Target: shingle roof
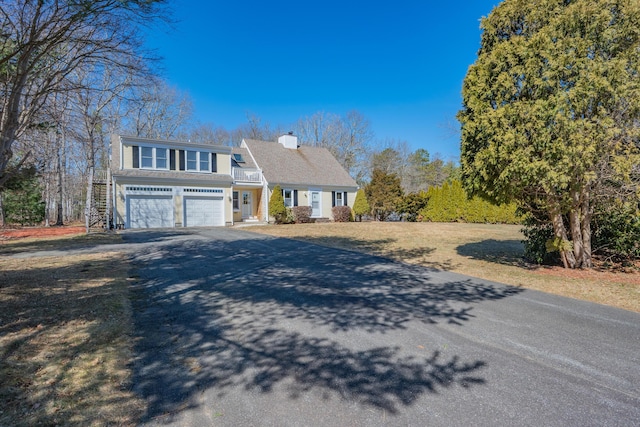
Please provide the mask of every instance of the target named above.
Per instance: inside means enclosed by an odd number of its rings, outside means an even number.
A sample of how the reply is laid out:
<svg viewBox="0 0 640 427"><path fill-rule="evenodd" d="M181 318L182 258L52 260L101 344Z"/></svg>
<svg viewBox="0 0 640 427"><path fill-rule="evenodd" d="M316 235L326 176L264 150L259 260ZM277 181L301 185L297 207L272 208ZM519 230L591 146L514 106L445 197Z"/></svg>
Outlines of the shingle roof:
<svg viewBox="0 0 640 427"><path fill-rule="evenodd" d="M232 147L232 157L231 159L233 167L238 167L246 169L256 169L258 168L255 164L248 151L246 148L238 147ZM240 154L245 163L238 163L233 159L233 154Z"/></svg>
<svg viewBox="0 0 640 427"><path fill-rule="evenodd" d="M306 146L302 145L295 149L286 148L279 143L245 139L244 142L253 156L257 164L261 168L266 179L271 184L284 184L318 186L357 187L357 183L344 169L330 152L325 148Z"/></svg>

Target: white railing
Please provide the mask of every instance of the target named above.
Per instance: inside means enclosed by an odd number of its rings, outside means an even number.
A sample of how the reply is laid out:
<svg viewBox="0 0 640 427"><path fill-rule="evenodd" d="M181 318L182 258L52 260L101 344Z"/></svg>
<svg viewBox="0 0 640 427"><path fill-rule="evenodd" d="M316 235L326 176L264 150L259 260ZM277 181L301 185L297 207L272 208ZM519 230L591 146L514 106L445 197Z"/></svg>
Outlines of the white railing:
<svg viewBox="0 0 640 427"><path fill-rule="evenodd" d="M233 168L233 178L235 182L258 183L262 183L262 175L261 170L257 169L251 169L237 168Z"/></svg>

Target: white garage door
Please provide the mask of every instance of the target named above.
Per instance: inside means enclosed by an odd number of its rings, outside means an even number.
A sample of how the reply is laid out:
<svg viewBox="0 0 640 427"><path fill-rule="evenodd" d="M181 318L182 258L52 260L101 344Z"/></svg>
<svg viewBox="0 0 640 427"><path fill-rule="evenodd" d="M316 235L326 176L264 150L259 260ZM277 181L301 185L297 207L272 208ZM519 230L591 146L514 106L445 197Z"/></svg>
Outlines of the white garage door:
<svg viewBox="0 0 640 427"><path fill-rule="evenodd" d="M185 225L187 227L204 226L225 226L223 199L222 197L184 197Z"/></svg>
<svg viewBox="0 0 640 427"><path fill-rule="evenodd" d="M155 228L174 227L173 199L172 196L128 196L128 208L129 228Z"/></svg>

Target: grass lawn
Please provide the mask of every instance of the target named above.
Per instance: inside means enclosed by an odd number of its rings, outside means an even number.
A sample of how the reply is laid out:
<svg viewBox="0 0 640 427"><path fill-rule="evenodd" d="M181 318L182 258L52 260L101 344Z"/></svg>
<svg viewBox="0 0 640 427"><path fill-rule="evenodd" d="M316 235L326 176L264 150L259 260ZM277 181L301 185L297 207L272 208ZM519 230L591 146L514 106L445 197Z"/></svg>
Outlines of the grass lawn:
<svg viewBox="0 0 640 427"><path fill-rule="evenodd" d="M130 391L130 370L127 364L131 357L130 329L132 324L127 282L128 265L120 253L112 252L58 257L8 258L8 254L86 246L98 243L119 242L120 236L92 235L76 237L52 237L45 240L29 239L2 242L0 246L0 426L62 425L83 426L134 425L144 408L144 403Z"/></svg>
<svg viewBox="0 0 640 427"><path fill-rule="evenodd" d="M567 270L560 267L542 267L524 263L521 227L516 225L437 223L365 222L361 223L333 223L259 226L248 228L248 230L272 235L308 241L313 243L385 256L400 261L438 269L456 272L498 282L613 306L633 311L640 312L640 271L624 272L589 270Z"/></svg>

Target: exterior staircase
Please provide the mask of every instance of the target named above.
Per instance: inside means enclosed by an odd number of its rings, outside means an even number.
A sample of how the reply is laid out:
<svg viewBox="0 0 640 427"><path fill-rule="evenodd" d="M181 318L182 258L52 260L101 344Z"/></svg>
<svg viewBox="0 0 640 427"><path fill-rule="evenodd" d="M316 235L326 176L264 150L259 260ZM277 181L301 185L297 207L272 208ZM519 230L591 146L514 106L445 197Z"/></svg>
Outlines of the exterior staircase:
<svg viewBox="0 0 640 427"><path fill-rule="evenodd" d="M112 184L108 180L106 170L96 170L94 174L92 189L92 200L89 218L89 228L95 228L106 229L110 228L111 223L110 218L107 218L107 199L108 195L107 186Z"/></svg>

